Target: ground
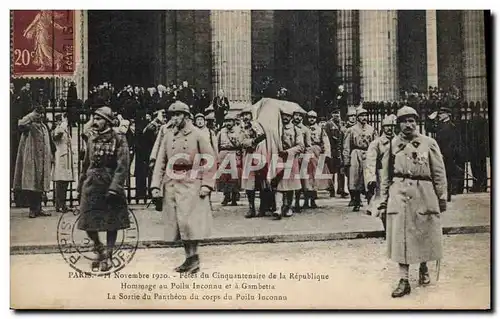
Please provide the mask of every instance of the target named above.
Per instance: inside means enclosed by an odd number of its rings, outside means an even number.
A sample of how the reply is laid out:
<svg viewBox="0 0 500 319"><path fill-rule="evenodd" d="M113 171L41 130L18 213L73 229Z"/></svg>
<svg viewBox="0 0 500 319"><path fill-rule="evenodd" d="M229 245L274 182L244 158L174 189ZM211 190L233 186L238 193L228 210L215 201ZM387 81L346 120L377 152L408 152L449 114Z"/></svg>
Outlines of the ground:
<svg viewBox="0 0 500 319"><path fill-rule="evenodd" d="M139 249L131 262L120 274L162 274L169 277L164 279L128 279L106 278L70 278L76 275L59 254L13 255L11 259L11 305L15 308L193 308L285 308L376 309L396 308L409 309L457 309L486 309L490 307L490 234L452 235L444 236L444 257L441 264L440 279L436 282L435 263L430 263L432 285L420 288L416 282L417 266L413 265L410 270L412 294L399 299L390 298L390 294L399 279L397 265L386 258L386 246L384 240L377 238L348 240L262 244L201 246L202 272L210 277L218 273L263 273L267 278L260 280L250 279L228 280L197 278L179 278L172 269L183 261L183 250L179 248L155 249ZM150 293L146 290L120 289L125 284L156 284ZM146 293L152 296L152 300L120 300L119 292L132 296L137 293L140 298ZM310 274L315 278L323 276L321 280L297 280L289 275L295 273L306 275ZM287 300L257 300L258 294L265 295L285 296ZM185 295L188 301L157 299L170 294ZM192 289L194 284L222 284L219 288ZM196 294L200 300L188 300L192 294ZM269 273L277 274L278 279L269 279ZM167 284L168 289L159 289L159 284ZM187 285L190 289L181 289L181 282ZM219 300L201 300L204 298L222 298ZM223 300L226 293L233 300ZM253 296L256 300L240 300ZM287 279L279 279L281 272ZM171 284L177 285L173 290Z"/></svg>

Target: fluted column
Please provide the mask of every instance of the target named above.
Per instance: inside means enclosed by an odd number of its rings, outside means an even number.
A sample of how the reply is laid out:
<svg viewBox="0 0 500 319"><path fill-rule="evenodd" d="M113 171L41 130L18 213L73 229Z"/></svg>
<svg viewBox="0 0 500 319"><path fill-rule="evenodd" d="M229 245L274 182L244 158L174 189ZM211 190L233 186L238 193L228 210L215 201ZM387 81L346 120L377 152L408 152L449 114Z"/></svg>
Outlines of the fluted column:
<svg viewBox="0 0 500 319"><path fill-rule="evenodd" d="M464 96L467 101L481 101L487 99L486 59L485 50L484 15L483 11L467 10L462 12L462 20L464 44L463 58L464 74Z"/></svg>
<svg viewBox="0 0 500 319"><path fill-rule="evenodd" d="M437 38L437 23L436 10L426 10L426 37L427 59L427 86L431 86L435 87L438 86L438 61Z"/></svg>
<svg viewBox="0 0 500 319"><path fill-rule="evenodd" d="M336 63L338 67L337 78L337 85L343 84L346 90L349 94L348 99L348 104L358 104L360 99L360 92L359 88L360 84L359 51L359 11L355 10L337 10L336 47L337 53L336 55L337 59Z"/></svg>
<svg viewBox="0 0 500 319"><path fill-rule="evenodd" d="M360 45L361 67L361 94L364 101L393 101L397 99L399 94L398 89L397 50L397 11L393 10L360 10Z"/></svg>
<svg viewBox="0 0 500 319"><path fill-rule="evenodd" d="M241 108L243 104L251 102L251 10L224 10L226 11L213 10L211 14L213 70L213 95L215 96L219 89L223 89L231 103L232 108Z"/></svg>

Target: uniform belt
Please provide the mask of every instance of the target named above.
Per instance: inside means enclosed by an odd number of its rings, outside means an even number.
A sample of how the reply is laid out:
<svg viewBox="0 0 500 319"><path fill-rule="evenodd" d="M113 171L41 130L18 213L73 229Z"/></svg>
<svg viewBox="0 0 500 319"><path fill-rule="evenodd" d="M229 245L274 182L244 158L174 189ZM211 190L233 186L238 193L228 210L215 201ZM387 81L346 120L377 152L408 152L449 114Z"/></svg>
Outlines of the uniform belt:
<svg viewBox="0 0 500 319"><path fill-rule="evenodd" d="M220 150L231 151L236 151L241 149L238 147L221 147Z"/></svg>
<svg viewBox="0 0 500 319"><path fill-rule="evenodd" d="M363 151L367 151L367 149L362 149L364 148L355 147L357 148L352 148L351 151L358 150Z"/></svg>
<svg viewBox="0 0 500 319"><path fill-rule="evenodd" d="M431 177L418 176L414 176L407 174L395 174L394 177L406 179L416 180L427 181L432 181Z"/></svg>
<svg viewBox="0 0 500 319"><path fill-rule="evenodd" d="M187 171L191 170L193 166L191 165L185 164L175 164L172 166L172 170L175 171Z"/></svg>

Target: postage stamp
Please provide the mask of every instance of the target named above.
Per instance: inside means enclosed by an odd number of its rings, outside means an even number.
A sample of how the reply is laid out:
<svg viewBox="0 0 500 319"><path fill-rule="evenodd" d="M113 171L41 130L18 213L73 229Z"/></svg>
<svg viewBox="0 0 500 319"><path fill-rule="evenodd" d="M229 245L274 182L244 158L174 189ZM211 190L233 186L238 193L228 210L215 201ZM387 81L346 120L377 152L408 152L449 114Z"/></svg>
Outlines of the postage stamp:
<svg viewBox="0 0 500 319"><path fill-rule="evenodd" d="M139 232L138 222L135 215L130 208L129 213L130 226L129 228L118 231L117 239L111 260L111 268L104 271L95 265L97 261L97 256L93 251L93 244L91 240L84 231L79 230L76 226L81 216L78 210L71 213L62 214L58 221L57 232L57 241L59 250L63 258L68 264L72 268L81 273L91 276L105 276L123 269L126 265L130 263L134 256L138 246Z"/></svg>
<svg viewBox="0 0 500 319"><path fill-rule="evenodd" d="M11 58L12 72L14 77L24 77L63 76L72 76L75 70L76 58L75 50L77 37L75 35L76 31L75 14L75 10L12 10L12 54Z"/></svg>

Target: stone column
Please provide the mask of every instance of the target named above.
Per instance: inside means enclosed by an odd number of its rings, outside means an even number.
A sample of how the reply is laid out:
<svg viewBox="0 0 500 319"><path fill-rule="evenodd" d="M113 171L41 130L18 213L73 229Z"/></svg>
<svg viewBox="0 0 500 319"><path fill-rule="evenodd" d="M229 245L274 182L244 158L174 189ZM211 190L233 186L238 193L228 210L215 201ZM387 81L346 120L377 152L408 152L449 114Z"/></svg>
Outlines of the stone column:
<svg viewBox="0 0 500 319"><path fill-rule="evenodd" d="M360 72L359 29L359 11L355 10L337 10L337 16L336 41L337 59L336 63L338 67L337 77L336 82L337 86L343 83L345 90L349 93L348 100L348 104L358 104L360 100L360 92L359 88L360 84ZM334 88L333 92L335 93L337 88Z"/></svg>
<svg viewBox="0 0 500 319"><path fill-rule="evenodd" d="M435 87L438 86L438 61L437 38L437 23L436 10L426 10L426 37L427 59L427 86L431 86Z"/></svg>
<svg viewBox="0 0 500 319"><path fill-rule="evenodd" d="M464 46L463 55L464 77L464 96L467 101L482 101L487 99L486 57L485 50L484 12L477 10L467 10L462 12L462 19Z"/></svg>
<svg viewBox="0 0 500 319"><path fill-rule="evenodd" d="M399 98L398 86L397 53L397 11L393 10L360 10L360 44L361 66L361 93L363 101L393 101Z"/></svg>
<svg viewBox="0 0 500 319"><path fill-rule="evenodd" d="M211 15L213 70L213 96L217 95L218 89L223 89L230 102L232 108L241 108L246 104L251 102L251 10L212 10Z"/></svg>

